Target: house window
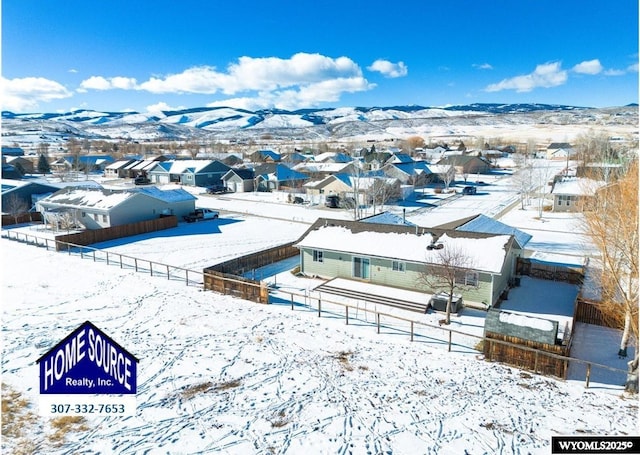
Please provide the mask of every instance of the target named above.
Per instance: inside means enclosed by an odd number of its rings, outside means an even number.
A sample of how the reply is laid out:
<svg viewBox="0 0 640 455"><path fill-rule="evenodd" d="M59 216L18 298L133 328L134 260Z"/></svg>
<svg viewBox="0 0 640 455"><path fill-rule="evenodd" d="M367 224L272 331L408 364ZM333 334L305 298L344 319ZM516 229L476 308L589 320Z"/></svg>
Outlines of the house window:
<svg viewBox="0 0 640 455"><path fill-rule="evenodd" d="M478 286L479 276L478 272L472 271L460 271L456 273L455 282L458 284L466 286L476 287Z"/></svg>
<svg viewBox="0 0 640 455"><path fill-rule="evenodd" d="M323 251L317 250L313 250L313 262L318 262L322 263L323 261Z"/></svg>
<svg viewBox="0 0 640 455"><path fill-rule="evenodd" d="M87 216L86 213L87 212L81 212L81 217L85 218Z"/></svg>
<svg viewBox="0 0 640 455"><path fill-rule="evenodd" d="M93 214L93 217L95 221L98 221L98 214Z"/></svg>
<svg viewBox="0 0 640 455"><path fill-rule="evenodd" d="M367 258L353 257L353 276L357 278L368 279L370 275L370 260Z"/></svg>
<svg viewBox="0 0 640 455"><path fill-rule="evenodd" d="M405 272L405 263L401 261L392 261L392 270L395 271L401 272Z"/></svg>
<svg viewBox="0 0 640 455"><path fill-rule="evenodd" d="M102 221L105 223L106 223L108 219L107 215L104 215L103 213L102 217Z"/></svg>

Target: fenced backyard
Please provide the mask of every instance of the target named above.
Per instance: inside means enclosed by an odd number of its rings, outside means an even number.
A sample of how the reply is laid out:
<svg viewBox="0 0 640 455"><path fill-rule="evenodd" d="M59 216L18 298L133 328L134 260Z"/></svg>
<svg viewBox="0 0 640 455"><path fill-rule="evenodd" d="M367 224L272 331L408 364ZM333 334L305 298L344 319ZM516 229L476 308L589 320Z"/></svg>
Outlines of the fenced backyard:
<svg viewBox="0 0 640 455"><path fill-rule="evenodd" d="M188 286L194 286L251 301L289 307L291 311L301 311L328 318L341 319L348 325L370 326L379 334L407 337L408 341L421 343L459 353L474 355L480 359L514 364L513 359L525 358L530 360L516 365L533 373L551 375L563 379L584 380L587 388L592 381L621 385L625 383L627 371L605 365L569 357L560 352L549 352L504 340L484 336L481 327L476 327L472 333L445 325L427 323L407 316L392 313L388 310L366 302L348 302L305 291L266 287L264 282L246 279L234 275L207 269L198 271L122 254L30 234L20 231L2 230L2 237L12 240L78 257L82 259L148 274L149 276L184 282ZM509 352L508 359L500 355L501 352Z"/></svg>

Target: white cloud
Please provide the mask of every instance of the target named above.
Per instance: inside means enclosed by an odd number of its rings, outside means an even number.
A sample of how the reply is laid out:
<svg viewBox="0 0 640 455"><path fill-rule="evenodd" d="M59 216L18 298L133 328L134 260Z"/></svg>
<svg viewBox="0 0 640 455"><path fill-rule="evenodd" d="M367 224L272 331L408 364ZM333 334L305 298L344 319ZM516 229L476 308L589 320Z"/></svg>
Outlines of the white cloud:
<svg viewBox="0 0 640 455"><path fill-rule="evenodd" d="M217 71L215 67L205 66L190 68L180 73L162 77L153 77L139 85L137 89L146 90L153 93L185 93L214 94L220 92L231 95L245 91L269 91L347 77L360 77L362 73L357 64L347 57L340 57L335 59L317 54L297 53L289 59L273 57L262 58L242 57L235 63L229 65L226 72Z"/></svg>
<svg viewBox="0 0 640 455"><path fill-rule="evenodd" d="M378 72L385 76L385 77L394 78L406 76L408 74L408 70L405 64L401 61L397 63L393 63L387 60L378 59L371 65L366 68L370 71Z"/></svg>
<svg viewBox="0 0 640 455"><path fill-rule="evenodd" d="M627 67L627 71L632 72L638 72L639 65L636 61L636 63L632 64Z"/></svg>
<svg viewBox="0 0 640 455"><path fill-rule="evenodd" d="M59 83L42 77L31 77L10 79L6 79L2 77L0 87L0 99L2 99L2 109L6 110L19 111L36 108L40 102L48 102L57 99L61 99L71 97L72 93Z"/></svg>
<svg viewBox="0 0 640 455"><path fill-rule="evenodd" d="M352 78L336 78L306 85L271 91L261 91L254 97L242 97L220 100L207 104L208 107L226 106L251 110L270 108L277 108L294 110L303 107L312 107L324 102L336 102L343 93L350 93L369 90L376 86L360 76Z"/></svg>
<svg viewBox="0 0 640 455"><path fill-rule="evenodd" d="M123 89L128 90L137 88L137 80L133 78L121 77L105 78L101 76L93 76L81 82L80 87L77 91L83 93L87 92L89 90L100 90Z"/></svg>
<svg viewBox="0 0 640 455"><path fill-rule="evenodd" d="M488 63L484 63L482 64L472 64L472 67L483 70L491 70L494 68Z"/></svg>
<svg viewBox="0 0 640 455"><path fill-rule="evenodd" d="M73 68L72 68L67 71L70 73L78 73L78 70Z"/></svg>
<svg viewBox="0 0 640 455"><path fill-rule="evenodd" d="M563 85L568 80L568 75L566 70L561 70L561 62L552 62L538 65L532 73L502 80L501 82L487 86L485 90L488 92L495 92L505 90L515 90L518 92L528 92L540 87L547 88Z"/></svg>
<svg viewBox="0 0 640 455"><path fill-rule="evenodd" d="M614 69L606 69L603 74L607 76L621 76L626 74L626 71L622 70Z"/></svg>
<svg viewBox="0 0 640 455"><path fill-rule="evenodd" d="M158 102L158 103L151 105L147 106L146 108L147 112L152 114L156 113L160 113L164 111L174 111L179 110L187 108L183 106L174 107L170 106L164 102Z"/></svg>
<svg viewBox="0 0 640 455"><path fill-rule="evenodd" d="M578 64L573 67L573 71L580 74L584 74L595 75L600 73L603 71L603 67L598 59L592 59L594 60L584 61Z"/></svg>

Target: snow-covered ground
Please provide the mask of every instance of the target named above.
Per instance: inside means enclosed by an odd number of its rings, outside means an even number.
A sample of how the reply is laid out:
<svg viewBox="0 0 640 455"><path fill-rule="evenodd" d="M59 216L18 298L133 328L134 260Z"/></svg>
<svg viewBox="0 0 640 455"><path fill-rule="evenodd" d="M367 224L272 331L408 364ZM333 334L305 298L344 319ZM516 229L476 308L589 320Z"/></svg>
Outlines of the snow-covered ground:
<svg viewBox="0 0 640 455"><path fill-rule="evenodd" d="M3 238L2 382L27 400L35 415L39 396L37 359L84 321L90 320L141 360L138 369L138 414L134 417L88 417L85 430L68 433L60 446L53 441L51 421L42 417L23 423L22 437L3 437L3 453L29 441L38 453L387 453L404 454L427 453L549 453L551 435L595 435L638 434L638 401L622 392L623 375L594 367L589 388L585 388L584 365L571 366L567 382L484 361L474 348L475 336L482 334L484 311L465 309L450 327L470 336L455 335L452 352L447 352L447 332L421 324L437 325L438 314L422 314L383 309L389 315L416 320L416 337L410 342L407 323L386 316L380 335L366 303L350 314L351 322L346 326L342 306L324 303L322 317L318 317L312 290L320 281L300 278L275 268L256 271L278 290L272 305L260 305L205 291L178 280L172 280L11 241ZM351 213L317 206L287 205L284 193L249 193L218 196L199 195L198 205L222 210L220 220L180 225L174 229L95 245L111 251L196 270L238 255L297 239L318 216L348 218ZM547 213L539 221L537 211L514 209L500 219L531 234L538 254L570 259L590 253L575 233L576 215ZM571 315L576 286L523 277L520 287L512 289L502 308L543 317L552 313L563 322ZM617 358L618 332L580 324L575 328L573 356L624 370L626 360ZM505 178L488 181L488 192L508 194ZM308 295L290 310L288 291ZM464 196L450 204L473 204L481 198ZM35 226L17 228L33 235L46 235ZM428 211L434 219L445 206Z"/></svg>
<svg viewBox="0 0 640 455"><path fill-rule="evenodd" d="M477 352L454 349L450 354L442 345L409 340L408 335L386 330L379 335L371 324L353 322L347 326L341 317L319 317L303 307L292 311L285 305L260 305L208 292L177 282L3 239L3 382L29 401L33 413L39 398L37 358L86 320L90 320L140 359L138 370L138 414L134 417L89 417L84 431L70 432L59 447L51 439L52 427L45 417L24 424L23 435L35 445L37 453L399 453L548 453L551 435L594 434L634 434L637 430L637 400L609 384L585 389L583 381L560 381L481 360ZM20 439L3 438L3 451L11 452Z"/></svg>

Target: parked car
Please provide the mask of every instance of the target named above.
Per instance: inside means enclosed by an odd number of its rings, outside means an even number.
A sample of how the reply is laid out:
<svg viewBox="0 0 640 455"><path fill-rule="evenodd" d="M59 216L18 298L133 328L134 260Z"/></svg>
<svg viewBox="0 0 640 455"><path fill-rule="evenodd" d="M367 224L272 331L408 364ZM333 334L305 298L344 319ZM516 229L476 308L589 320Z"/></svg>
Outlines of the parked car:
<svg viewBox="0 0 640 455"><path fill-rule="evenodd" d="M304 199L301 197L297 197L299 196L295 197L294 196L292 203L295 204L302 204L304 203Z"/></svg>
<svg viewBox="0 0 640 455"><path fill-rule="evenodd" d="M217 219L219 216L219 212L211 209L205 208L199 208L188 214L183 217L185 221L190 223L199 221Z"/></svg>
<svg viewBox="0 0 640 455"><path fill-rule="evenodd" d="M325 199L325 206L331 208L338 208L339 206L339 196L335 195L327 195Z"/></svg>
<svg viewBox="0 0 640 455"><path fill-rule="evenodd" d="M151 183L150 179L148 177L144 176L139 176L134 179L134 184L137 185L146 185Z"/></svg>
<svg viewBox="0 0 640 455"><path fill-rule="evenodd" d="M465 186L462 191L463 194L468 195L473 195L477 194L477 188L473 186Z"/></svg>
<svg viewBox="0 0 640 455"><path fill-rule="evenodd" d="M225 186L221 185L215 185L207 188L206 191L209 194L223 194L228 192L228 190Z"/></svg>

